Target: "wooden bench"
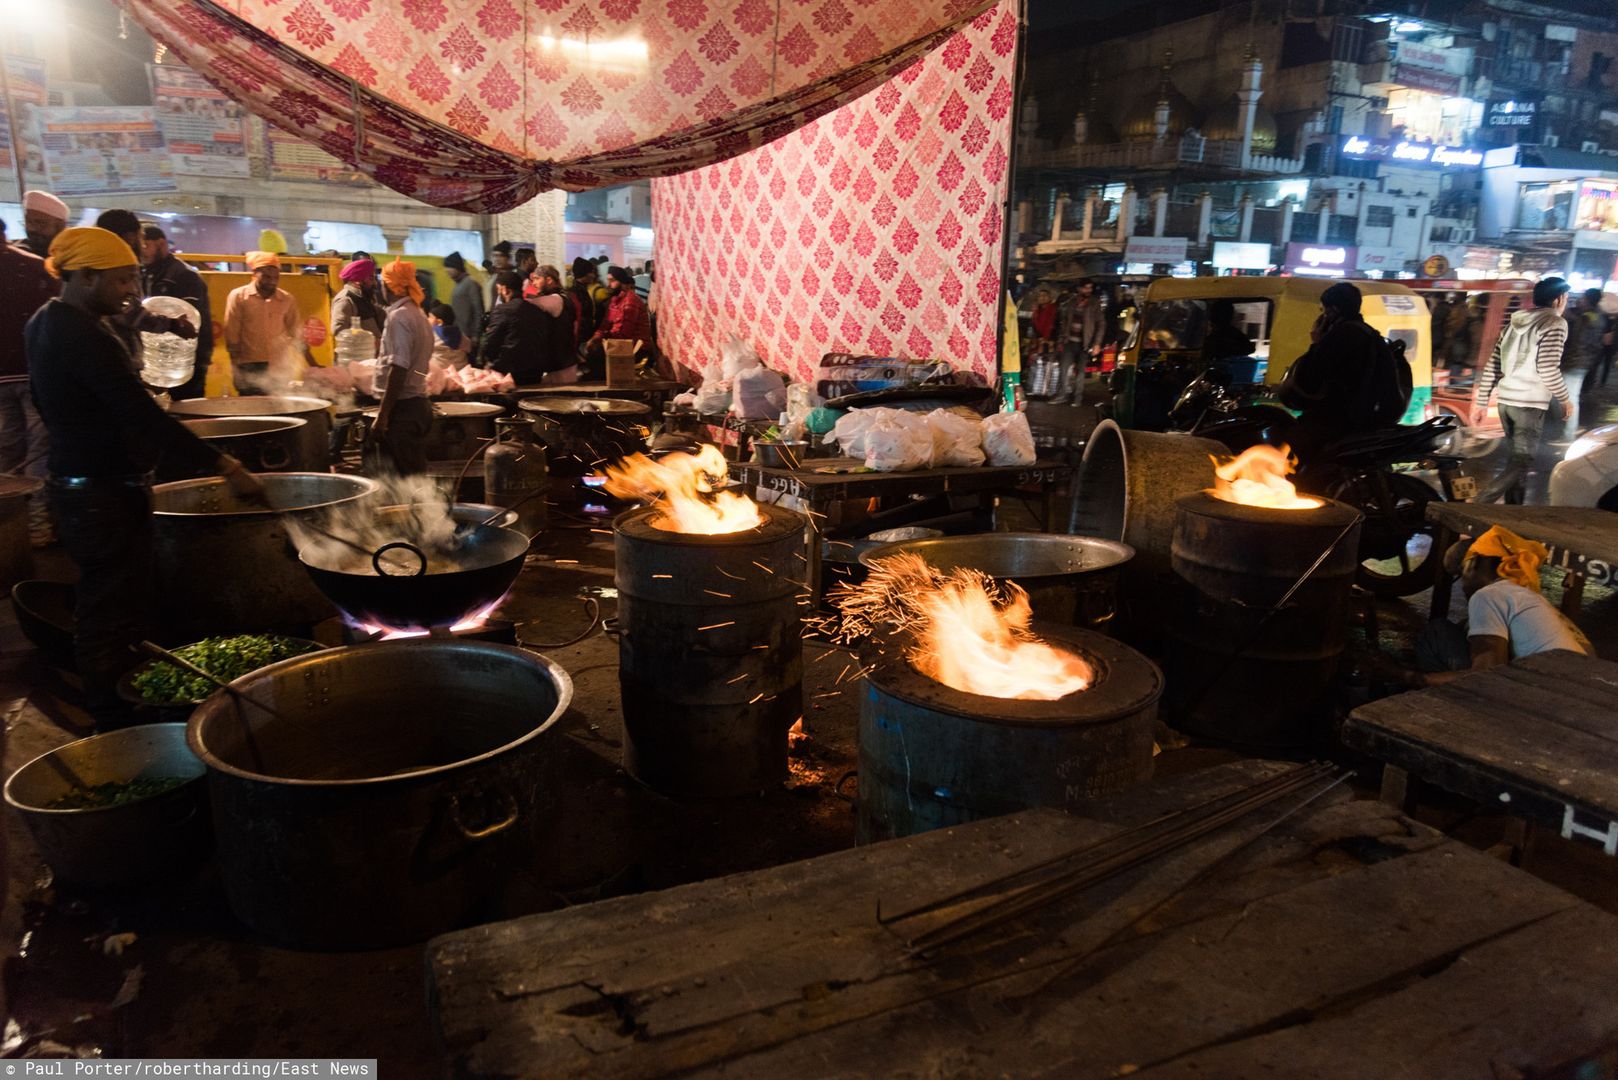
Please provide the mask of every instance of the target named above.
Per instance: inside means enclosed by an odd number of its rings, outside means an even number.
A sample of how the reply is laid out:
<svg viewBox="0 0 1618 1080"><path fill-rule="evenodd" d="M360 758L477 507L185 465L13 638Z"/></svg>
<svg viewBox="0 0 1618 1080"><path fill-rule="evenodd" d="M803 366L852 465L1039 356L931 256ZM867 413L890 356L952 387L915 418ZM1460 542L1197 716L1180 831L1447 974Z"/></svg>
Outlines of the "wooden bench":
<svg viewBox="0 0 1618 1080"><path fill-rule="evenodd" d="M1593 839L1610 855L1618 855L1618 664L1567 651L1539 654L1439 686L1386 698L1354 710L1342 728L1343 743L1388 763L1383 782L1384 797L1408 809L1411 777L1505 812L1530 824L1552 828L1565 838Z"/></svg>
<svg viewBox="0 0 1618 1080"><path fill-rule="evenodd" d="M1554 506L1521 506L1456 502L1433 502L1426 505L1426 520L1439 526L1435 536L1432 557L1436 566L1431 618L1444 618L1448 614L1454 577L1443 568L1443 554L1460 535L1478 536L1498 524L1525 538L1545 544L1551 555L1545 566L1566 572L1562 609L1567 615L1576 615L1581 605L1584 583L1589 576L1610 582L1618 565L1618 514L1598 509Z"/></svg>
<svg viewBox="0 0 1618 1080"><path fill-rule="evenodd" d="M1504 1077L1601 1062L1618 1040L1618 918L1411 821L1377 800L1351 800L1341 786L1264 833L1242 822L1066 901L997 939L923 962L876 916L953 893L1280 772L1280 765L1249 760L1101 802L1088 817L1039 810L640 896L628 897L449 934L428 944L431 1013L453 1077L652 1077L677 1074L775 1078L850 1077L1252 1078L1257 1077ZM1255 814L1263 826L1279 815L1270 807Z"/></svg>

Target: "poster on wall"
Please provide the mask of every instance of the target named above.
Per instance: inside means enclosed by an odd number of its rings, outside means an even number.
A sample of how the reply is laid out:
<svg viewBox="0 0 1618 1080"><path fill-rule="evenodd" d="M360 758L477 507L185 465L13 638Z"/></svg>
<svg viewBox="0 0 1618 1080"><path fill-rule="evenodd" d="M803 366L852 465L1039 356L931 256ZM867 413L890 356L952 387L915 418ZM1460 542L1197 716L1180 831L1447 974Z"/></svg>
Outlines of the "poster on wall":
<svg viewBox="0 0 1618 1080"><path fill-rule="evenodd" d="M171 64L149 66L154 107L172 158L174 172L178 175L247 178L250 174L245 135L246 114L241 107L188 68Z"/></svg>
<svg viewBox="0 0 1618 1080"><path fill-rule="evenodd" d="M46 182L46 170L34 125L34 110L47 104L46 71L44 60L9 55L4 58L11 100L17 108L16 127L22 146L27 186L43 186ZM11 141L11 126L4 102L0 100L0 177L9 183L6 191L15 187L15 164Z"/></svg>
<svg viewBox="0 0 1618 1080"><path fill-rule="evenodd" d="M1618 183L1608 181L1586 180L1581 184L1577 218L1574 224L1574 229L1604 232L1618 232Z"/></svg>
<svg viewBox="0 0 1618 1080"><path fill-rule="evenodd" d="M120 193L166 192L176 190L172 162L153 108L88 106L34 109L35 121L49 177L50 189L60 197Z"/></svg>
<svg viewBox="0 0 1618 1080"><path fill-rule="evenodd" d="M329 153L297 136L281 130L271 125L266 125L269 171L272 179L365 185L369 182L365 177Z"/></svg>

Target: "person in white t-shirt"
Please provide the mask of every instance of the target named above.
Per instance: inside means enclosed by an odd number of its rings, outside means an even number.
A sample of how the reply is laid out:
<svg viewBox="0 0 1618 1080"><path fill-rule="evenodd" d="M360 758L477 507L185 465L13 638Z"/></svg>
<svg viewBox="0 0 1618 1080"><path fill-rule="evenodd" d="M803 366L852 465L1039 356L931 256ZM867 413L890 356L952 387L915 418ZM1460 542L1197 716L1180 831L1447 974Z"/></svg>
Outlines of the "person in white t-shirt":
<svg viewBox="0 0 1618 1080"><path fill-rule="evenodd" d="M1445 556L1447 569L1458 575L1468 602L1468 622L1465 629L1444 621L1433 622L1417 639L1417 657L1423 671L1409 676L1411 685L1425 686L1448 682L1467 673L1497 666L1541 652L1564 650L1590 655L1594 652L1586 636L1539 592L1539 567L1548 554L1544 546L1496 526L1474 540L1464 539L1452 546Z"/></svg>

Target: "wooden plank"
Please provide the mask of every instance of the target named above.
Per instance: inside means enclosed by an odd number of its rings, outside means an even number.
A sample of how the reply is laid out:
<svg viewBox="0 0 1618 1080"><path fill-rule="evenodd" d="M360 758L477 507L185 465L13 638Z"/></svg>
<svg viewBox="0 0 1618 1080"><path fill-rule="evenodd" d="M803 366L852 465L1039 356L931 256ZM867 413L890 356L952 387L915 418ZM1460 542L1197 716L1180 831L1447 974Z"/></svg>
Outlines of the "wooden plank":
<svg viewBox="0 0 1618 1080"><path fill-rule="evenodd" d="M1555 912L1581 906L1575 899L1461 845L1445 845L1306 884L1247 906L1099 952L1082 969L1042 989L1039 971L794 1039L767 1052L728 1062L725 1073L803 1077L883 1076L903 1062L910 1075L955 1075L945 1064L962 1058L994 1064L991 1075L1105 1079L1253 1031L1278 1027L1308 1011L1327 1011L1449 961L1454 955ZM1513 1001L1521 991L1515 980L1491 988L1498 997ZM1389 1075L1375 1067L1358 1075ZM1618 921L1601 916L1616 934ZM1377 1049L1396 1058L1399 1048Z"/></svg>
<svg viewBox="0 0 1618 1080"><path fill-rule="evenodd" d="M1609 917L1583 907L1556 914L1461 952L1437 971L1415 973L1404 983L1362 1002L1346 1001L1337 1012L1309 1012L1282 1029L1201 1049L1134 1074L1152 1080L1249 1080L1257 1076L1309 1078L1417 1077L1432 1080L1559 1075L1612 1076L1618 1031L1618 940ZM1579 1069L1578 1064L1605 1060L1607 1068ZM1513 986L1524 992L1501 992Z"/></svg>
<svg viewBox="0 0 1618 1080"><path fill-rule="evenodd" d="M899 1062L909 1072L959 1075L962 1062L993 1061L995 1074L1060 1059L1076 1066L1068 1075L1110 1075L1096 1063L1171 1045L1188 1049L1294 1009L1344 983L1388 978L1388 970L1577 902L1477 855L1446 843L1374 802L1343 802L1302 813L1267 838L1228 855L1207 878L1209 851L1047 919L1043 939L1009 939L1011 951L924 971L891 968L896 943L871 925L876 898L938 895L1105 832L1108 826L1049 812L1020 815L764 871L448 935L428 946L436 1018L457 1075L657 1075L742 1053L725 1070L732 1075L892 1075ZM1176 993L1239 986L1243 1008L1160 1007L1156 973L1162 965L1192 965ZM1136 1012L1183 1021L1169 1041L1156 1020L1132 1014L1099 1025L1128 1031L1134 1043L1098 1033L1091 1011L1113 1009L1127 1000ZM1155 787L1122 816L1157 816L1165 796ZM1270 970L1290 947L1309 961L1283 979ZM1038 985L1089 953L1092 957L1047 993ZM1007 1012L1007 1003L1044 1011L1049 997L1058 1003L1034 1019ZM1250 782L1250 772L1222 775L1225 785ZM986 962L992 981L966 987Z"/></svg>
<svg viewBox="0 0 1618 1080"><path fill-rule="evenodd" d="M1553 562L1561 566L1560 553L1576 557L1569 567L1577 570L1579 559L1597 559L1610 563L1618 562L1618 519L1610 512L1589 508L1542 506L1515 506L1438 501L1428 504L1426 511L1427 520L1450 527L1460 533L1476 536L1497 523L1527 538L1536 540L1553 549Z"/></svg>

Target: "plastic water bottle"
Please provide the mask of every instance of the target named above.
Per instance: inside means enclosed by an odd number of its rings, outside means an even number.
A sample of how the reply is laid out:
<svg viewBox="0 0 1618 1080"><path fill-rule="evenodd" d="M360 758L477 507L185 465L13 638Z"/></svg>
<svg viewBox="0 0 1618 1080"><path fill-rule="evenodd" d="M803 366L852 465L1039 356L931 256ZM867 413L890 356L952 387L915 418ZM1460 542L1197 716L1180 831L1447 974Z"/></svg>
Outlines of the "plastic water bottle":
<svg viewBox="0 0 1618 1080"><path fill-rule="evenodd" d="M357 317L350 316L347 327L335 336L335 358L338 365L345 366L354 361L367 361L375 359L377 354L375 335L359 327Z"/></svg>
<svg viewBox="0 0 1618 1080"><path fill-rule="evenodd" d="M142 332L142 364L141 379L148 386L161 389L177 387L187 383L194 375L197 344L195 340L188 340L171 333L150 333ZM143 306L152 313L170 318L187 317L195 328L199 323L199 316L195 307L182 299L164 296L154 296L145 300Z"/></svg>

